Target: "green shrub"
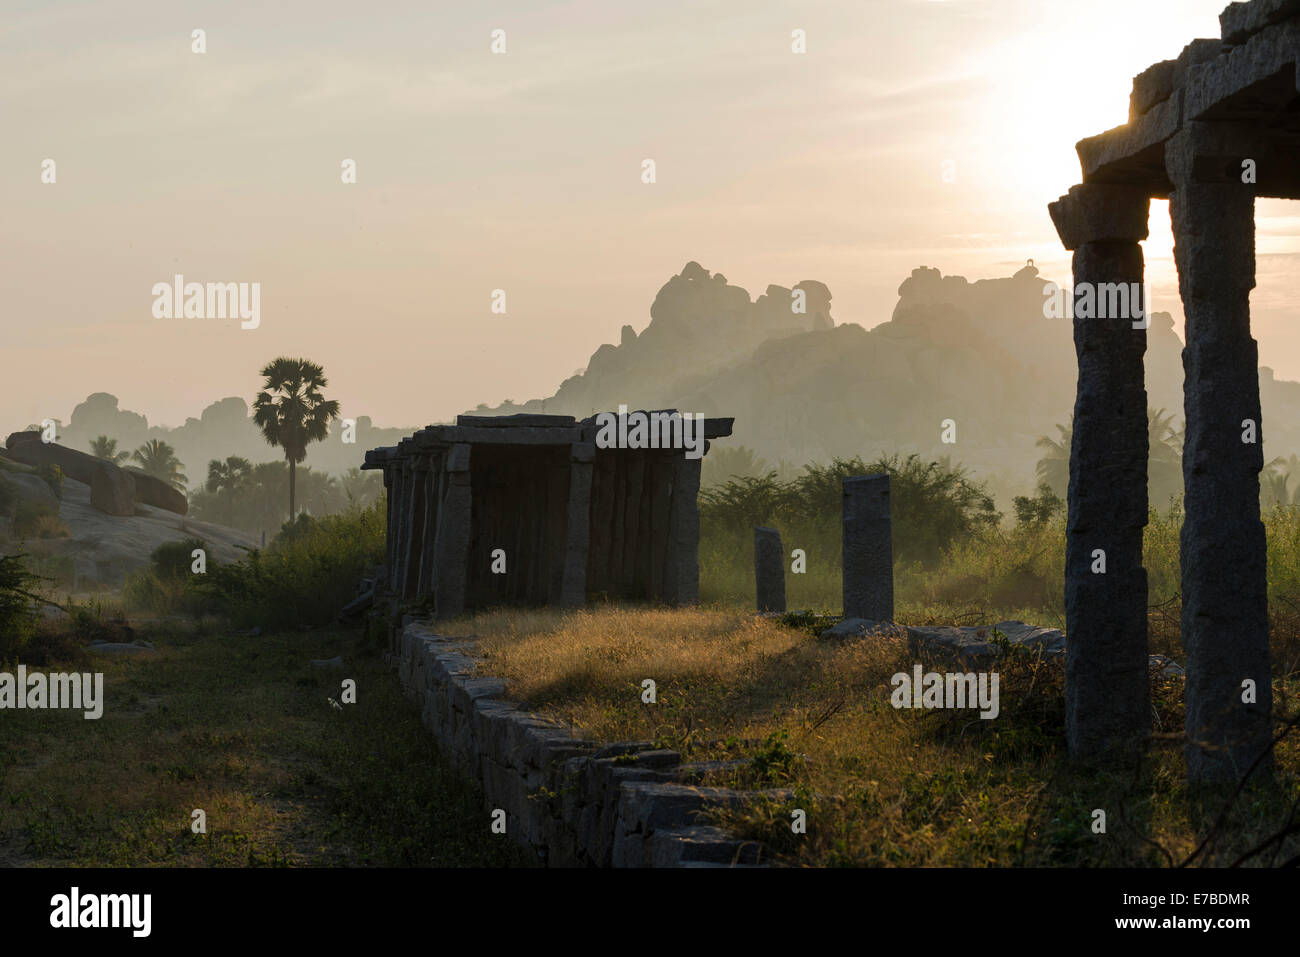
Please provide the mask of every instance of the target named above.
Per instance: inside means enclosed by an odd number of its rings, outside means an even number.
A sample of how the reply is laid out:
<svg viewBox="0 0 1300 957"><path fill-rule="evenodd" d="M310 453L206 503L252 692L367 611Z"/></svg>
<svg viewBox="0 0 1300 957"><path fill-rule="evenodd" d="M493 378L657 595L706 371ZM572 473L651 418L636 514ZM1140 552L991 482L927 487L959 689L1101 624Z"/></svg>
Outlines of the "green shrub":
<svg viewBox="0 0 1300 957"><path fill-rule="evenodd" d="M34 474L46 482L55 496L61 500L63 492L63 486L64 472L58 464L44 464L35 467Z"/></svg>
<svg viewBox="0 0 1300 957"><path fill-rule="evenodd" d="M382 501L365 508L354 508L342 514L315 519L305 517L286 527L265 551L253 551L244 561L209 568L208 574L192 586L213 599L217 610L241 625L259 625L267 629L301 624L320 625L328 623L355 595L356 582L367 568L384 558L386 514Z"/></svg>
<svg viewBox="0 0 1300 957"><path fill-rule="evenodd" d="M159 579L182 579L191 575L194 549L207 549L206 542L197 538L188 538L183 540L165 543L157 547L151 554L154 573ZM208 568L213 564L209 559Z"/></svg>
<svg viewBox="0 0 1300 957"><path fill-rule="evenodd" d="M36 617L35 590L42 579L28 571L22 554L0 556L0 662L14 658L31 637Z"/></svg>

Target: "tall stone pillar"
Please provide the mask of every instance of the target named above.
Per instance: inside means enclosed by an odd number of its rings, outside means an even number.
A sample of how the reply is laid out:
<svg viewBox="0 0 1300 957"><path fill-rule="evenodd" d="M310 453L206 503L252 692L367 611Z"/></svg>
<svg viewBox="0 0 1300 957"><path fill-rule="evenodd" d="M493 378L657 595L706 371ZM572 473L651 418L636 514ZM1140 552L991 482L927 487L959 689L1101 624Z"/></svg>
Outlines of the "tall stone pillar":
<svg viewBox="0 0 1300 957"><path fill-rule="evenodd" d="M1150 699L1148 679L1147 575L1142 563L1144 529L1147 523L1148 427L1144 367L1147 324L1144 291L1133 301L1134 284L1143 291L1144 263L1140 241L1148 236L1149 197L1141 190L1121 186L1088 184L1076 187L1049 208L1065 248L1073 251L1073 328L1078 370L1069 471L1065 580L1067 636L1066 675L1066 731L1071 757L1087 761L1139 745L1150 736Z"/></svg>
<svg viewBox="0 0 1300 957"><path fill-rule="evenodd" d="M424 534L425 530L429 467L429 456L423 452L411 455L410 486L410 499L404 573L401 593L404 598L418 598L421 564L425 547Z"/></svg>
<svg viewBox="0 0 1300 957"><path fill-rule="evenodd" d="M394 578L395 545L396 531L396 508L394 488L394 481L395 469L392 462L386 460L382 470L385 494L386 525L384 575L387 589L392 592Z"/></svg>
<svg viewBox="0 0 1300 957"><path fill-rule="evenodd" d="M591 504L592 471L595 452L595 442L579 442L571 445L569 491L568 495L566 536L560 606L567 608L580 608L586 603L586 574L591 534L590 510Z"/></svg>
<svg viewBox="0 0 1300 957"><path fill-rule="evenodd" d="M699 587L699 572L698 555L700 532L700 518L698 504L702 459L688 459L679 451L672 461L672 489L669 510L669 533L664 591L666 600L671 604L688 605L698 601Z"/></svg>
<svg viewBox="0 0 1300 957"><path fill-rule="evenodd" d="M845 478L842 483L842 600L844 617L892 621L894 616L892 539L892 522L889 475L880 474Z"/></svg>
<svg viewBox="0 0 1300 957"><path fill-rule="evenodd" d="M409 497L410 493L409 470L409 460L404 455L393 462L394 480L392 490L394 514L393 561L390 580L393 593L401 599L405 580L405 559L409 534Z"/></svg>
<svg viewBox="0 0 1300 957"><path fill-rule="evenodd" d="M784 553L779 531L769 527L755 527L754 557L756 586L756 606L758 612L786 612L786 601Z"/></svg>
<svg viewBox="0 0 1300 957"><path fill-rule="evenodd" d="M435 613L438 618L451 618L464 613L467 584L467 567L471 530L472 493L470 467L471 445L463 443L451 445L444 460L445 489L440 506L435 545Z"/></svg>
<svg viewBox="0 0 1300 957"><path fill-rule="evenodd" d="M1186 511L1181 534L1182 634L1186 656L1186 757L1189 782L1198 783L1239 780L1262 754L1262 768L1271 769L1271 688L1265 530L1260 520L1258 474L1263 465L1257 346L1250 329L1249 294L1255 284L1254 186L1241 183L1242 158L1229 128L1194 122L1166 146L1166 165L1174 187L1170 201L1181 295L1185 311L1184 386L1186 436L1183 460ZM1247 682L1254 684L1253 702L1245 702Z"/></svg>

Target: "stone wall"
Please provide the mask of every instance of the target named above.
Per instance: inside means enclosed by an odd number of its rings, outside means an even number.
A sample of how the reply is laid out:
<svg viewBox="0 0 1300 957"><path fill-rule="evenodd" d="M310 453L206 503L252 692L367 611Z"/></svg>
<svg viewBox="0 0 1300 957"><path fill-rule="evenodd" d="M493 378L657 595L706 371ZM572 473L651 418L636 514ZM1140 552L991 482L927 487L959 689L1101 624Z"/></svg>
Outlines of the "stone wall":
<svg viewBox="0 0 1300 957"><path fill-rule="evenodd" d="M472 639L441 636L408 616L403 626L393 628L390 645L404 692L419 705L422 722L435 736L444 757L482 784L488 812L500 808L506 812L506 833L550 866L676 867L761 866L763 848L755 842L743 842L696 817L707 807L734 806L756 797L756 793L698 785L705 772L724 765L682 763L677 752L656 749L650 742L628 742L604 745L577 738L559 723L502 699L505 683L497 678L477 676ZM764 794L784 800L790 792L772 791Z"/></svg>

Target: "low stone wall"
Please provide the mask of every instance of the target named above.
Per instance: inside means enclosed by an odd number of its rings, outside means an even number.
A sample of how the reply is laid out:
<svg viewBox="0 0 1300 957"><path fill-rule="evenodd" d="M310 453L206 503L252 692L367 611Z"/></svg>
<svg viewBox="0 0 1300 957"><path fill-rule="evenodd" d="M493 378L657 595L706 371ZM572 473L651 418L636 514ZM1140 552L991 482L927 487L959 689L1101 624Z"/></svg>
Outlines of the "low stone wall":
<svg viewBox="0 0 1300 957"><path fill-rule="evenodd" d="M657 750L648 741L603 745L574 737L559 723L500 699L506 689L501 679L476 676L472 639L440 637L425 623L409 621L392 633L390 643L404 692L419 704L423 724L434 734L445 757L482 784L489 810L505 810L507 835L536 852L548 866L678 867L761 866L762 845L742 841L698 819L699 812L710 806L735 806L756 796L755 792L697 786L704 773L722 764L683 764L677 751ZM788 792L762 792L782 799Z"/></svg>

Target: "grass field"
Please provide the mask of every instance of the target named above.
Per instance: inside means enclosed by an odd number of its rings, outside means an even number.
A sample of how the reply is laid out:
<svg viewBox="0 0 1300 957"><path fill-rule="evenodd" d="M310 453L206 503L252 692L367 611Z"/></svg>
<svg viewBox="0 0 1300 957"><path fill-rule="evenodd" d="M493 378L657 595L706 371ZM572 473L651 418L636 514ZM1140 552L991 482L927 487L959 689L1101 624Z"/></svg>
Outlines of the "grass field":
<svg viewBox="0 0 1300 957"><path fill-rule="evenodd" d="M905 641L879 638L844 645L821 642L807 629L729 609L670 610L605 607L582 612L496 611L449 624L450 633L480 634L481 671L507 679L507 695L603 741L652 740L694 759L730 759L736 763L711 783L740 787L789 786L797 796L787 805L763 804L718 819L744 836L764 841L787 864L831 865L980 866L996 865L1151 866L1184 860L1212 830L1212 839L1195 864L1229 864L1286 825L1300 781L1300 743L1292 738L1279 747L1276 785L1249 790L1218 829L1213 828L1223 796L1194 797L1183 785L1181 680L1152 677L1156 739L1145 764L1136 770L1080 771L1065 762L1062 673L1057 666L1019 657L1002 662L999 719L983 721L975 711L899 711L890 705L891 676L914 666ZM1274 863L1300 854L1300 838L1293 834L1245 863ZM793 808L807 811L808 834L795 836L790 826ZM1107 833L1095 834L1092 829L1096 809L1107 811ZM656 681L656 704L642 701L642 681ZM1290 679L1279 679L1279 701L1296 691Z"/></svg>
<svg viewBox="0 0 1300 957"><path fill-rule="evenodd" d="M480 795L465 777L444 767L431 739L374 651L360 647L357 632L330 630L249 636L225 633L205 624L169 622L139 628L157 647L156 655L89 656L64 642L41 671L103 671L106 704L100 720L85 720L79 711L6 711L0 714L0 865L59 866L503 866L529 863L508 838L492 835ZM344 676L357 681L357 703L334 708ZM308 662L342 654L346 671L313 671ZM205 811L207 834L191 832L192 810Z"/></svg>

